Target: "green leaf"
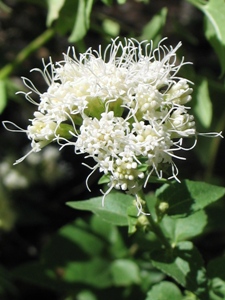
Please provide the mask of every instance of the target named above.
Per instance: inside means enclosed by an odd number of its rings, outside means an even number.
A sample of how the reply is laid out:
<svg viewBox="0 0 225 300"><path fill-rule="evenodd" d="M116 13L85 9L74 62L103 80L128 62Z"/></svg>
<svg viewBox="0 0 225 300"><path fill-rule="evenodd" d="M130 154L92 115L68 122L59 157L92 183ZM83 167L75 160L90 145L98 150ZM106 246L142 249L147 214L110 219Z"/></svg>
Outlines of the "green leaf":
<svg viewBox="0 0 225 300"><path fill-rule="evenodd" d="M173 244L176 244L181 241L192 238L202 233L204 229L207 224L207 217L206 213L202 210L184 218L173 218L165 215L161 223L161 226L166 235L166 236L170 238Z"/></svg>
<svg viewBox="0 0 225 300"><path fill-rule="evenodd" d="M66 0L47 0L48 10L47 19L46 23L48 28L50 25L51 27L52 22L58 18L59 17L59 13L64 4Z"/></svg>
<svg viewBox="0 0 225 300"><path fill-rule="evenodd" d="M210 261L207 267L207 272L210 279L211 279L211 283L210 288L211 286L210 295L212 300L220 300L225 299L225 267L224 269L225 263L225 257L219 257L215 259L211 261Z"/></svg>
<svg viewBox="0 0 225 300"><path fill-rule="evenodd" d="M6 86L5 80L0 80L0 113L2 113L7 103L7 99Z"/></svg>
<svg viewBox="0 0 225 300"><path fill-rule="evenodd" d="M173 283L172 282L162 281L161 283L154 285L150 291L148 292L146 300L169 300L167 299L176 300L182 300L183 298L181 292L177 286Z"/></svg>
<svg viewBox="0 0 225 300"><path fill-rule="evenodd" d="M69 37L69 41L72 42L78 41L84 37L86 33L89 28L90 22L90 16L92 8L93 2L95 0L78 0L78 7L75 22L72 31L71 35Z"/></svg>
<svg viewBox="0 0 225 300"><path fill-rule="evenodd" d="M151 21L144 26L142 34L140 38L140 40L152 40L154 41L154 45L157 45L158 43L161 39L162 29L163 29L166 22L167 12L167 8L165 7L161 9L159 13L155 14Z"/></svg>
<svg viewBox="0 0 225 300"><path fill-rule="evenodd" d="M211 124L212 118L212 105L208 89L208 83L206 79L202 79L202 80L196 89L196 99L197 101L195 106L194 107L195 114L196 114L202 126L206 128L209 128Z"/></svg>
<svg viewBox="0 0 225 300"><path fill-rule="evenodd" d="M77 295L76 296L76 300L97 300L96 296L90 291L88 290L84 290L82 291ZM72 296L71 298L65 298L68 300L73 300Z"/></svg>
<svg viewBox="0 0 225 300"><path fill-rule="evenodd" d="M99 258L94 258L88 261L76 262L68 262L65 267L57 266L53 269L48 268L45 264L41 263L27 263L16 268L11 273L14 278L17 279L50 289L62 291L66 291L68 289L76 289L75 283L87 284L97 288L106 288L112 285L112 281L111 276L109 270L109 262Z"/></svg>
<svg viewBox="0 0 225 300"><path fill-rule="evenodd" d="M106 243L107 246L110 253L113 257L120 258L125 256L128 255L128 250L117 227L109 223L104 221L94 214L91 219L90 224L92 230L96 235L101 237Z"/></svg>
<svg viewBox="0 0 225 300"><path fill-rule="evenodd" d="M115 37L119 35L120 29L120 24L117 22L113 20L109 19L104 19L102 23L102 27L104 31L104 32L113 37Z"/></svg>
<svg viewBox="0 0 225 300"><path fill-rule="evenodd" d="M94 213L104 220L115 225L122 226L128 226L127 212L127 208L133 204L134 199L131 195L124 194L117 192L113 192L105 197L104 206L102 202L103 198L101 197L92 198L92 199L84 201L80 201L68 202L67 204L74 209L90 211Z"/></svg>
<svg viewBox="0 0 225 300"><path fill-rule="evenodd" d="M78 219L74 222L63 227L54 235L50 242L43 251L43 259L49 267L55 266L59 265L64 266L70 261L81 258L83 259L98 255L102 253L104 246L104 241L97 236L91 232L89 226L81 220ZM60 246L63 245L63 247ZM57 251L54 250L57 249Z"/></svg>
<svg viewBox="0 0 225 300"><path fill-rule="evenodd" d="M78 282L84 284L90 285L96 288L104 288L108 287L112 285L112 280L111 275L109 269L109 262L101 258L93 258L92 260L83 262L72 262L68 263L68 264L64 270L63 278L65 282L73 283Z"/></svg>
<svg viewBox="0 0 225 300"><path fill-rule="evenodd" d="M205 33L206 37L214 49L220 61L222 72L223 75L225 71L225 28L224 24L225 8L225 4L224 0L211 0L207 1L195 0L187 0L201 10L205 15Z"/></svg>
<svg viewBox="0 0 225 300"><path fill-rule="evenodd" d="M57 273L58 275L60 270L59 268L54 271L56 272L50 272L46 270L44 265L39 262L33 262L29 263L26 263L19 266L12 270L11 271L11 276L15 279L20 281L24 281L32 284L38 286L44 287L48 289L59 290L63 289L64 286L65 288L65 283L61 281L57 277Z"/></svg>
<svg viewBox="0 0 225 300"><path fill-rule="evenodd" d="M141 279L140 278L140 271L136 263L130 260L126 259L119 259L117 260L116 260L112 263L110 268L114 283L117 286L128 286L134 284L139 284Z"/></svg>
<svg viewBox="0 0 225 300"><path fill-rule="evenodd" d="M198 251L191 242L187 241L185 242L181 242L173 249L172 253L169 253L164 250L160 250L154 251L151 255L153 267L154 266L159 269L163 272L177 281L181 285L194 293L202 300L209 300L208 294L206 272L203 266L203 262L201 257Z"/></svg>
<svg viewBox="0 0 225 300"><path fill-rule="evenodd" d="M113 1L114 0L101 0L104 4L109 6L112 5Z"/></svg>
<svg viewBox="0 0 225 300"><path fill-rule="evenodd" d="M66 0L60 10L60 12L58 9L59 16L56 21L55 28L59 34L63 35L70 34L69 39L70 42L76 42L80 40L84 37L86 33L89 28L91 9L92 11L93 0L76 0L78 1L70 0Z"/></svg>
<svg viewBox="0 0 225 300"><path fill-rule="evenodd" d="M184 216L192 214L204 208L210 204L220 199L225 193L225 188L213 185L207 183L187 180L185 180L180 183L176 182L169 184L165 184L160 188L156 191L156 195L159 201L158 206L160 202L166 202L170 205L167 211L168 215L182 215Z"/></svg>
<svg viewBox="0 0 225 300"><path fill-rule="evenodd" d="M5 299L4 296L5 295L10 295L14 298L17 298L17 295L18 291L16 287L17 286L14 286L11 275L12 274L1 265L0 266L0 293L1 299Z"/></svg>

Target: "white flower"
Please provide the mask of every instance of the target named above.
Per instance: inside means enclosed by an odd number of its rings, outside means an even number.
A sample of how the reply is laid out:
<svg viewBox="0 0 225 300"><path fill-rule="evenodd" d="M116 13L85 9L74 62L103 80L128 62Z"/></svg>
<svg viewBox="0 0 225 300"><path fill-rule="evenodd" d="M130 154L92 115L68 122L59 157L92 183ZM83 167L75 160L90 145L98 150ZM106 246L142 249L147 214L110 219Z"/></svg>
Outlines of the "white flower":
<svg viewBox="0 0 225 300"><path fill-rule="evenodd" d="M155 173L160 179L163 175L165 164L171 164L172 178L178 179L178 170L173 160L175 158L186 159L174 154L182 148L183 138L193 137L196 143L196 133L194 117L188 113L189 107L185 106L191 99L192 88L188 85L192 82L178 76L179 69L186 64L183 59L178 60L176 52L181 45L181 42L174 48L163 45L163 39L154 50L152 43L125 38L122 42L115 38L103 53L101 47L96 51L90 48L83 54L77 56L74 48L67 51L63 60L55 64L50 60L49 64L44 65L44 71L35 70L41 72L48 86L46 92L40 93L29 79L23 78L25 84L31 91L25 94L26 98L38 107L30 124L25 131L17 126L15 131L25 132L31 141L32 152L40 151L44 146L53 141L58 142L61 147L68 145L74 146L77 154L84 153L93 158L96 164L93 168L93 172L98 168L108 179L110 191L113 187L135 193L147 183L151 174ZM40 99L38 103L32 99L32 93L37 93ZM75 140L69 141L72 136ZM5 127L9 123L5 122Z"/></svg>

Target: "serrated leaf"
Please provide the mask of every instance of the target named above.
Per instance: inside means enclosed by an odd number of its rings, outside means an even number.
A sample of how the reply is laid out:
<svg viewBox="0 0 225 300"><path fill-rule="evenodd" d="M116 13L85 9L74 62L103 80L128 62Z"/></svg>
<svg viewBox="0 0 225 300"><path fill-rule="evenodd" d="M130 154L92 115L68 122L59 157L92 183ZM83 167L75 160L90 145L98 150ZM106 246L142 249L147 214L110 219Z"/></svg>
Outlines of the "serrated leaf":
<svg viewBox="0 0 225 300"><path fill-rule="evenodd" d="M181 241L189 239L194 237L197 236L202 233L204 229L207 224L207 217L206 213L202 210L184 218L173 218L168 216L164 216L163 220L161 222L161 226L167 237L169 237L172 243L175 244Z"/></svg>
<svg viewBox="0 0 225 300"><path fill-rule="evenodd" d="M213 185L207 183L187 180L185 180L180 183L176 182L169 184L164 185L156 191L156 195L160 203L161 202L167 202L169 205L167 212L168 215L182 215L184 216L192 214L197 211L202 209L214 202L220 199L225 193L225 188Z"/></svg>
<svg viewBox="0 0 225 300"><path fill-rule="evenodd" d="M117 192L113 192L106 196L104 203L104 206L102 202L103 198L101 197L92 198L92 199L84 201L80 201L68 202L67 204L74 209L90 211L94 213L104 220L112 224L120 226L128 226L127 212L127 208L133 204L134 199L131 195L124 194Z"/></svg>
<svg viewBox="0 0 225 300"><path fill-rule="evenodd" d="M200 9L205 15L205 33L206 37L214 49L220 61L222 72L223 75L225 71L225 28L224 24L225 18L225 4L224 0L211 0L207 1L195 0L187 0L191 3Z"/></svg>
<svg viewBox="0 0 225 300"><path fill-rule="evenodd" d="M203 127L208 128L210 127L212 119L212 105L208 89L208 83L206 79L203 79L200 84L196 87L196 99L197 101L195 106L194 107L194 111L200 122Z"/></svg>
<svg viewBox="0 0 225 300"><path fill-rule="evenodd" d="M59 16L60 11L64 4L66 0L47 0L48 11L46 24L47 24L48 27L51 26L52 22L58 18Z"/></svg>
<svg viewBox="0 0 225 300"><path fill-rule="evenodd" d="M167 299L176 300L182 300L183 298L181 292L177 286L173 283L171 282L163 281L158 284L154 285L151 290L147 293L147 298L144 300L169 300Z"/></svg>
<svg viewBox="0 0 225 300"><path fill-rule="evenodd" d="M209 299L207 287L207 283L206 272L204 266L203 261L198 251L191 242L185 241L187 242L181 242L173 249L172 254L164 250L160 250L154 251L151 255L153 267L154 266L159 269L166 274L174 279L181 285L187 289L198 295L199 299L203 300L207 300Z"/></svg>

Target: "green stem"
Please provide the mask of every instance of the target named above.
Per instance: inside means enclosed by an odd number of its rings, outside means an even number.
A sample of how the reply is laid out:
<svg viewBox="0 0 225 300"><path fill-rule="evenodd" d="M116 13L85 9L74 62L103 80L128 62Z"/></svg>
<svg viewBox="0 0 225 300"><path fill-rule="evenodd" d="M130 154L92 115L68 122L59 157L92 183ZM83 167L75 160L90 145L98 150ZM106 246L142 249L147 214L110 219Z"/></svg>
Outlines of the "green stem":
<svg viewBox="0 0 225 300"><path fill-rule="evenodd" d="M147 216L148 220L151 226L152 231L153 231L164 246L167 250L171 250L172 249L171 245L168 240L165 236L160 226L159 225L154 219L151 215L152 214L148 215Z"/></svg>
<svg viewBox="0 0 225 300"><path fill-rule="evenodd" d="M172 247L168 240L164 234L160 226L157 221L156 222L149 211L150 214L146 215L151 226L152 231L153 231L158 238L167 250L172 250ZM145 200L145 196L143 192L141 192L138 196L143 200L146 202Z"/></svg>
<svg viewBox="0 0 225 300"><path fill-rule="evenodd" d="M18 54L12 63L5 65L0 71L0 80L5 78L9 76L13 71L13 70L21 64L31 53L35 51L48 41L48 40L52 38L55 32L52 28L48 29L34 40L26 47L21 51Z"/></svg>

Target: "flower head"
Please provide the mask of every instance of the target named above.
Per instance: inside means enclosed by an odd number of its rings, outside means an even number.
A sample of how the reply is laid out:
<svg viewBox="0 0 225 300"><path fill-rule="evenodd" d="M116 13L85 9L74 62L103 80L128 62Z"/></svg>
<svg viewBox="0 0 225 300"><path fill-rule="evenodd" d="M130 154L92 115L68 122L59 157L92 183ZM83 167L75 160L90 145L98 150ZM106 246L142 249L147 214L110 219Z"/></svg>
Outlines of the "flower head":
<svg viewBox="0 0 225 300"><path fill-rule="evenodd" d="M115 38L103 53L100 46L98 52L89 48L84 54L76 55L75 49L69 50L62 61L55 64L50 60L49 64L44 65L44 70L40 71L48 85L46 92L40 93L28 79L23 78L24 83L31 91L25 94L26 99L37 105L37 111L26 130L18 129L25 132L31 141L32 152L41 150L44 146L53 141L57 141L61 147L71 145L75 147L75 153L86 153L88 157L92 157L96 164L92 171L98 169L108 178L109 190L115 188L135 193L146 184L153 173L161 178L166 165L171 165L172 173L171 178L177 179L178 170L173 160L180 157L175 153L183 148L182 144L184 138L191 137L196 141L196 133L194 117L189 114L189 109L186 105L191 99L192 88L190 86L191 82L178 76L179 69L186 64L183 59L179 60L176 53L181 44L180 42L175 48L163 45L163 39L155 50L152 44L145 41L139 42L134 39L125 39L121 41ZM37 104L31 96L32 92L37 93L40 100Z"/></svg>

